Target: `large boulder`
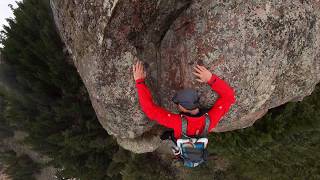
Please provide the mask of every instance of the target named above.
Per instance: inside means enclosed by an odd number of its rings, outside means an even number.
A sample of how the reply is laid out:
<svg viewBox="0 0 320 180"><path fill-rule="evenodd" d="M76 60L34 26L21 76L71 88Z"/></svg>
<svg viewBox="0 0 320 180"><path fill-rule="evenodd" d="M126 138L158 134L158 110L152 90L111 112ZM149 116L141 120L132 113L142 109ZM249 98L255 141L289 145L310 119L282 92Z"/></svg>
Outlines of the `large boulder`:
<svg viewBox="0 0 320 180"><path fill-rule="evenodd" d="M270 109L290 101L299 101L312 92L320 77L320 3L316 1L274 1L268 0L260 1L181 0L133 0L129 1L121 0L52 0L51 4L56 24L63 40L88 91L94 108L101 124L110 134L116 137L121 146L133 151L141 153L151 151L157 148L160 143L158 135L163 130L146 118L138 105L137 97L131 69L135 56L144 61L148 74L147 82L157 103L172 111L176 110L171 98L176 90L186 87L192 87L199 90L202 94L201 103L206 106L211 106L216 98L216 94L206 85L196 82L191 69L197 64L203 64L216 74L226 81L236 90L236 102L232 107L230 111L220 122L215 131L229 131L250 126Z"/></svg>

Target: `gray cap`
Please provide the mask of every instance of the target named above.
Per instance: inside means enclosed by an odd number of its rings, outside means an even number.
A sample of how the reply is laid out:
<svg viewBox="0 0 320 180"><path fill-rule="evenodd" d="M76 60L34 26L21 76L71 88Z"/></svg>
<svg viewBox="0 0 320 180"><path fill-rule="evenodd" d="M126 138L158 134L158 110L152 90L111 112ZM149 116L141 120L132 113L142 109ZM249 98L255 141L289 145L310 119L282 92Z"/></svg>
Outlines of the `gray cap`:
<svg viewBox="0 0 320 180"><path fill-rule="evenodd" d="M189 110L192 110L199 107L199 97L197 91L193 89L188 88L188 89L179 90L172 99L173 102L177 104L179 104L185 108Z"/></svg>

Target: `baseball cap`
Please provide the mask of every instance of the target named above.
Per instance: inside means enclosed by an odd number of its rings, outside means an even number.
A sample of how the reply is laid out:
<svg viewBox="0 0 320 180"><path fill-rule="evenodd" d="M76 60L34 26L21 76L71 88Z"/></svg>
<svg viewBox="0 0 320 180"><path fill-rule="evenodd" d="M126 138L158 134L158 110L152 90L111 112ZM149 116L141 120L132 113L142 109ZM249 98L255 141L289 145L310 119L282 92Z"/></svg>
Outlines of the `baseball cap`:
<svg viewBox="0 0 320 180"><path fill-rule="evenodd" d="M172 99L172 100L175 104L179 104L185 108L189 110L192 110L199 107L199 97L197 91L193 89L189 88L185 89L183 89L178 91L174 96Z"/></svg>

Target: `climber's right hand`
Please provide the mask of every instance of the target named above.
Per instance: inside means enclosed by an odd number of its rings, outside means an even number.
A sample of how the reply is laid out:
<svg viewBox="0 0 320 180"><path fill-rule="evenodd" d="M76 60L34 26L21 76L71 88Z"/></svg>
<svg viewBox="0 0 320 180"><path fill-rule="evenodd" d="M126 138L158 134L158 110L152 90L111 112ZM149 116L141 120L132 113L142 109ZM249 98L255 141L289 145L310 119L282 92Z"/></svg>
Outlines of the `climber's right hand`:
<svg viewBox="0 0 320 180"><path fill-rule="evenodd" d="M142 61L138 60L136 64L134 65L133 66L133 73L134 79L135 81L141 79L145 79L146 77L146 73L144 69Z"/></svg>
<svg viewBox="0 0 320 180"><path fill-rule="evenodd" d="M212 77L212 73L203 66L197 65L198 66L194 67L195 72L192 73L197 76L200 79L195 79L199 82L202 82L207 83L211 78Z"/></svg>

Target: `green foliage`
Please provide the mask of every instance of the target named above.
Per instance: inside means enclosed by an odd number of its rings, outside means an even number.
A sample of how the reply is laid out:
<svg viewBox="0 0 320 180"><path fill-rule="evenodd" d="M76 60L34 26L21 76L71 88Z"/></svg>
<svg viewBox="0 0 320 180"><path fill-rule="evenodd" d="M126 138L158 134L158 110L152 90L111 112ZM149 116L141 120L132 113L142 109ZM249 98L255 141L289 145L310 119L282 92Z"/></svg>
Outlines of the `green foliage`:
<svg viewBox="0 0 320 180"><path fill-rule="evenodd" d="M4 173L8 175L14 180L35 180L34 175L40 172L39 171L40 166L36 163L34 162L26 155L17 156L15 152L11 151L6 151L8 152L1 152L0 155L0 161L5 163L6 165Z"/></svg>
<svg viewBox="0 0 320 180"><path fill-rule="evenodd" d="M231 167L224 174L224 179L292 179L296 178L303 179L320 179L320 165L319 161L320 155L319 151L320 147L320 93L320 85L318 85L312 95L307 97L301 102L292 102L272 110L270 110L266 116L260 120L252 127L246 129L230 132L222 133L211 136L210 151L226 158L230 161Z"/></svg>
<svg viewBox="0 0 320 180"><path fill-rule="evenodd" d="M78 177L82 179L107 179L106 170L111 162L112 154L116 152L118 148L115 142L100 125L96 117L87 93L75 68L66 62L66 55L63 51L63 45L56 31L47 0L26 0L18 4L18 8L14 10L15 19L8 20L10 26L4 27L2 43L4 47L1 51L4 62L1 66L1 78L0 89L2 97L6 103L2 109L1 118L3 123L5 121L14 128L22 129L28 132L29 136L27 140L36 150L46 154L53 158L52 164L60 168L63 177Z"/></svg>
<svg viewBox="0 0 320 180"><path fill-rule="evenodd" d="M135 180L139 179L144 180L156 179L161 180L167 180L174 179L174 175L175 175L170 168L169 162L164 162L159 159L159 157L151 153L147 154L132 154L131 159L127 162L125 167L121 170L122 178L124 180Z"/></svg>
<svg viewBox="0 0 320 180"><path fill-rule="evenodd" d="M0 94L0 139L1 139L13 136L13 133L12 129L6 120L4 116L5 108L7 107L7 103L5 99L6 98L3 98L1 91Z"/></svg>

